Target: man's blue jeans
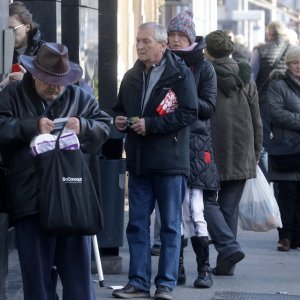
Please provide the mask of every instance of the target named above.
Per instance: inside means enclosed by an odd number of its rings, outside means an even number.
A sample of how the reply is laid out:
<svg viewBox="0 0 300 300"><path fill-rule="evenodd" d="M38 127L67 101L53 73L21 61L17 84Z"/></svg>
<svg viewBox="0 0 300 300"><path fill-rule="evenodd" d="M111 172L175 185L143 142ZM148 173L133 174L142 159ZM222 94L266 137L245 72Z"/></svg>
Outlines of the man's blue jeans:
<svg viewBox="0 0 300 300"><path fill-rule="evenodd" d="M163 285L167 286L173 289L176 285L180 246L182 211L182 203L184 198L186 186L186 178L182 175L160 175L138 176L130 173L128 182L129 200L129 220L127 228L127 236L130 254L129 283L142 290L149 291L151 286L151 261L150 228L151 223L150 218L155 206L155 201L157 201L159 207L161 218L161 229L160 233L161 245L161 250L159 259L158 272L155 278L154 282L156 286Z"/></svg>

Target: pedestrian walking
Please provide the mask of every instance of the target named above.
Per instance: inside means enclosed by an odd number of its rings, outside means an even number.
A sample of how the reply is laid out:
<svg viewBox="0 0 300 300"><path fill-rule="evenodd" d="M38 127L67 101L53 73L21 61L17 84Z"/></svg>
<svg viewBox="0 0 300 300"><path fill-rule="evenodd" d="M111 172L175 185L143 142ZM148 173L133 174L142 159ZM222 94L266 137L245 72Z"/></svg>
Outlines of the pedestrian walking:
<svg viewBox="0 0 300 300"><path fill-rule="evenodd" d="M241 261L245 255L236 239L238 223L238 206L247 179L256 177L256 166L258 162L261 149L262 137L262 126L259 111L257 92L255 84L251 78L251 73L249 64L241 62L239 63L229 57L234 49L234 44L226 31L217 30L208 34L205 38L206 44L205 55L207 59L213 63L217 76L217 92L216 111L211 120L211 129L213 150L219 176L221 189L218 194L218 202L222 215L214 213L216 204L212 201L205 202L205 216L208 226L208 230L218 254L216 266L212 272L216 275L233 275L235 264Z"/></svg>

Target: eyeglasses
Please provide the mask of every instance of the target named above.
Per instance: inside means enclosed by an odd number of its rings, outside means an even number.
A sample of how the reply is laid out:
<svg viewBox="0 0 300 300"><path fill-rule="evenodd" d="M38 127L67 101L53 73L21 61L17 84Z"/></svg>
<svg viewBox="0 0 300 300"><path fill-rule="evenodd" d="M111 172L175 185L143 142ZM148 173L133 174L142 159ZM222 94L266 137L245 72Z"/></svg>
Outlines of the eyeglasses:
<svg viewBox="0 0 300 300"><path fill-rule="evenodd" d="M14 32L19 28L25 26L25 24L22 24L18 25L14 27L9 27L10 30L11 28Z"/></svg>

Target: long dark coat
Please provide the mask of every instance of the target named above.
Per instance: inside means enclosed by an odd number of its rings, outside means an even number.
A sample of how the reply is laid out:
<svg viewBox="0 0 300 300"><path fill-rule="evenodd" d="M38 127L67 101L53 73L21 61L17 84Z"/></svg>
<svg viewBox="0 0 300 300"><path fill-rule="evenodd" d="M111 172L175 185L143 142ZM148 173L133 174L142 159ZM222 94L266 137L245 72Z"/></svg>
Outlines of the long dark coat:
<svg viewBox="0 0 300 300"><path fill-rule="evenodd" d="M259 160L262 142L262 125L259 110L257 91L255 83L250 78L250 65L243 63L239 63L228 57L214 60L214 65L217 75L217 80L218 84L216 112L213 116L211 120L213 149L220 181L242 180L256 177L256 162Z"/></svg>
<svg viewBox="0 0 300 300"><path fill-rule="evenodd" d="M204 59L203 49L207 46L203 37L197 37L197 44L191 51L181 51L177 50L173 52L183 59L188 67L192 70L196 83L197 91L198 119L191 125L190 132L190 157L191 173L187 183L189 187L199 188L209 190L219 190L219 181L216 166L214 162L214 158L212 148L210 120L215 111L217 91L217 83L215 71L211 63Z"/></svg>

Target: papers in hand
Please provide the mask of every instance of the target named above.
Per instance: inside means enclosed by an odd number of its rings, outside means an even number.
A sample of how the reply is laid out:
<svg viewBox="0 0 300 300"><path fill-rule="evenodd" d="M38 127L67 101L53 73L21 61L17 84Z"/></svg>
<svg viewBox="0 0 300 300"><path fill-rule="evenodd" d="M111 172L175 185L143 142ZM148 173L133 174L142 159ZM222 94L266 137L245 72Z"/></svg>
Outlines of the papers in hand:
<svg viewBox="0 0 300 300"><path fill-rule="evenodd" d="M62 129L65 124L68 120L68 117L64 117L66 118L60 118L54 119L54 130L58 130Z"/></svg>
<svg viewBox="0 0 300 300"><path fill-rule="evenodd" d="M43 153L47 151L53 150L55 147L57 136L52 134L42 134L33 138L33 139L30 144L31 152L32 155L35 156L41 153ZM60 149L71 150L75 150L80 149L80 144L76 134L74 130L68 129L64 129L59 140L59 147Z"/></svg>

